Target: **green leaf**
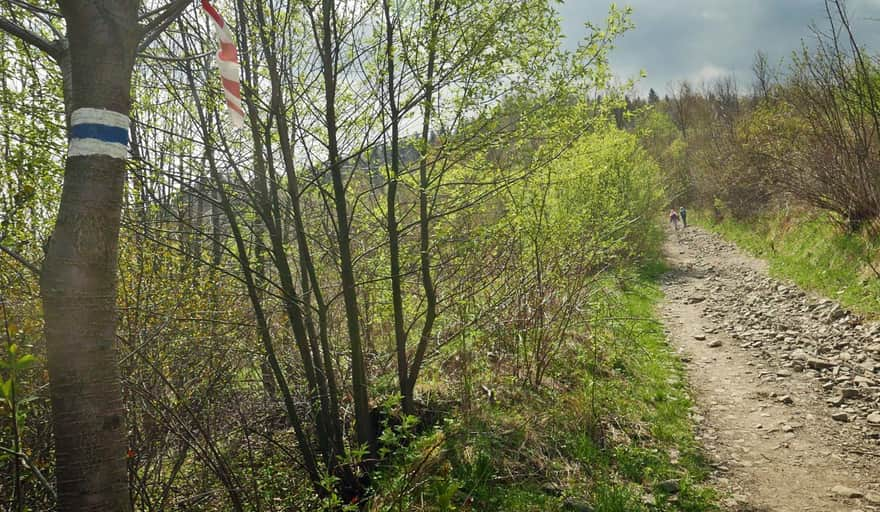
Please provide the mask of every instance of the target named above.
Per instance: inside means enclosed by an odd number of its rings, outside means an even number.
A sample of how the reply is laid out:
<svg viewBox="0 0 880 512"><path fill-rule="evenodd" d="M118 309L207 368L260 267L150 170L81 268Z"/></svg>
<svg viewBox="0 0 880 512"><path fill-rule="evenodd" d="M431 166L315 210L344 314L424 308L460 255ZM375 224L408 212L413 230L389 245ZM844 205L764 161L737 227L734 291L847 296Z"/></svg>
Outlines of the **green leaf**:
<svg viewBox="0 0 880 512"><path fill-rule="evenodd" d="M33 355L29 354L25 354L16 361L15 365L15 369L19 370L23 370L32 367L36 363L36 359Z"/></svg>
<svg viewBox="0 0 880 512"><path fill-rule="evenodd" d="M0 392L7 401L11 401L12 397L12 382L13 384L12 378L0 381Z"/></svg>

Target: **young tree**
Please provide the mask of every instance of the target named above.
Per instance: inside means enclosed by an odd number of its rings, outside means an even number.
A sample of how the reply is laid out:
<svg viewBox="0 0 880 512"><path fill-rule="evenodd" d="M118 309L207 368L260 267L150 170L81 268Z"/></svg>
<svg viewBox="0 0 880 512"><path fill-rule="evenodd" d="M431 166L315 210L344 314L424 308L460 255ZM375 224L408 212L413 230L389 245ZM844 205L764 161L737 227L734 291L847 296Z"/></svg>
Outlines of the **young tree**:
<svg viewBox="0 0 880 512"><path fill-rule="evenodd" d="M771 67L768 61L767 54L762 51L757 51L754 58L752 68L754 75L752 87L752 95L754 100L766 100L770 95L773 80Z"/></svg>
<svg viewBox="0 0 880 512"><path fill-rule="evenodd" d="M216 193L199 192L203 198L215 197L229 231L228 250L253 311L261 357L267 361L289 423L294 427L298 451L287 452L306 473L320 499L349 501L363 497L368 474L383 446L382 376L395 361L403 413L417 413L416 384L435 347L453 338L458 328L445 312L482 285L459 287L458 282L485 279L479 266L461 262L463 255L446 250L464 213L552 158L551 151L513 173L478 171L465 163L490 152L507 154L520 145L530 148L545 136L540 127L558 124L553 106L576 101L597 82L586 78L616 30L605 31L584 43L583 51L560 64L556 22L548 1L381 0L368 4L321 1L308 4L271 0L259 5L237 1L237 39L242 54L243 89L249 128L234 135L213 132L218 120L218 102L198 92L209 68L188 42L200 33L183 19L155 56L166 65L149 69L170 83L184 79L190 91L163 90L157 94L173 103L173 112L153 111L143 125L147 146L144 166L163 167L148 155L194 153L205 156L166 170L171 196L189 194L187 165L206 166ZM582 119L573 130L562 130L552 137L558 150L583 130ZM388 256L392 243L399 244L397 255ZM187 137L182 150L172 141ZM514 108L502 108L508 96ZM542 101L525 101L538 94Z"/></svg>

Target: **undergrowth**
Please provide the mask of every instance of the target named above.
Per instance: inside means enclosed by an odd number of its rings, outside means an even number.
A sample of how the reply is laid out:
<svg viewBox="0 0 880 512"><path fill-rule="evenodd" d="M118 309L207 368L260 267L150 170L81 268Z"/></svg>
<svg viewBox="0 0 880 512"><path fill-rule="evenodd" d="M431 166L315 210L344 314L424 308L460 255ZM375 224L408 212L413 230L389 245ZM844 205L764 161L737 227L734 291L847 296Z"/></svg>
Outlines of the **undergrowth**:
<svg viewBox="0 0 880 512"><path fill-rule="evenodd" d="M768 261L772 275L792 280L800 286L835 299L848 308L869 317L880 317L880 256L880 242L863 233L847 233L828 214L783 210L747 222L726 218L720 222L712 222L709 216L696 216L697 223L720 234L752 254Z"/></svg>
<svg viewBox="0 0 880 512"><path fill-rule="evenodd" d="M692 433L691 401L680 364L668 346L654 309L661 296L655 281L666 270L658 261L636 274L603 282L604 293L591 310L590 334L563 356L545 385L537 389L520 385L486 356L475 339L471 387L482 391L439 426L413 437L405 449L399 450L377 478L370 510L560 511L567 510L592 510L598 512L701 511L716 510L714 492L704 485L709 470ZM443 386L427 384L432 390Z"/></svg>

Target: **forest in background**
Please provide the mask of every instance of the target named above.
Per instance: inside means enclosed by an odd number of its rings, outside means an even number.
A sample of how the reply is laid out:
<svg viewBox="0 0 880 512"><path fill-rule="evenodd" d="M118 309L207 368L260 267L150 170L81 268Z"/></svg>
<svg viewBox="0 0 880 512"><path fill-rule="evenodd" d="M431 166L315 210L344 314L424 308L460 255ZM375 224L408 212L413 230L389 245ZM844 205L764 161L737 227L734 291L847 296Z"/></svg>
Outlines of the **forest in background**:
<svg viewBox="0 0 880 512"><path fill-rule="evenodd" d="M755 89L743 94L732 77L698 88L682 82L665 98L627 99L632 83L614 85L608 61L615 39L632 28L628 10L613 8L574 52L563 50L559 22L550 1L383 0L369 3L270 1L255 5L243 1L220 3L232 22L241 56L247 126L238 132L227 127L208 23L194 9L154 25L154 36L141 42L134 70L130 157L126 164L118 257L116 355L124 419L124 489L134 510L604 510L712 510L714 494L703 485L708 469L691 432L689 392L653 314L662 235L656 216L680 202L722 218L748 222L761 214L792 208L829 211L843 232L871 241L878 211L876 76L874 58L849 38L845 14L828 1L831 29L781 69L757 56ZM0 424L0 499L7 510L50 510L58 504L56 433L70 431L52 411L39 277L61 198L66 140L65 76L44 49L15 32L0 32L0 249L4 356ZM50 41L64 32L65 22L50 2L9 2L0 5L1 19ZM139 8L144 23L160 19L164 3ZM64 398L77 404L75 387ZM66 357L89 358L85 350Z"/></svg>
<svg viewBox="0 0 880 512"><path fill-rule="evenodd" d="M694 220L733 239L756 254L769 259L773 271L806 287L840 299L844 304L872 317L880 313L880 259L878 242L880 210L880 140L880 78L876 51L862 46L853 30L845 2L827 1L826 18L812 27L813 35L788 59L772 63L761 50L755 56L748 85L731 75L698 85L685 81L675 84L662 98L652 90L646 100L629 101L628 111L637 111L648 104L648 113L630 119L628 126L639 134L644 146L669 177L672 203L692 205L697 211Z"/></svg>

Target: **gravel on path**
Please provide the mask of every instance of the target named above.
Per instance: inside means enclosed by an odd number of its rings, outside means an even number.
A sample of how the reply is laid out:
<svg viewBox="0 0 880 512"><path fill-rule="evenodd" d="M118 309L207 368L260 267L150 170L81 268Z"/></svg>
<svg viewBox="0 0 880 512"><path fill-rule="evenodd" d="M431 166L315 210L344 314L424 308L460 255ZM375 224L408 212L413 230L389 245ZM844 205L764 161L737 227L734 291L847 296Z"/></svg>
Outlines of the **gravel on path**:
<svg viewBox="0 0 880 512"><path fill-rule="evenodd" d="M866 322L832 300L806 293L793 284L769 278L765 262L748 256L716 235L693 227L670 234L665 249L672 270L662 280L666 297L660 308L670 340L685 362L697 406L694 413L700 439L715 469L715 483L724 494L722 501L726 510L790 512L815 511L880 511L880 322Z"/></svg>

